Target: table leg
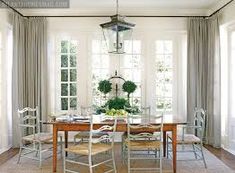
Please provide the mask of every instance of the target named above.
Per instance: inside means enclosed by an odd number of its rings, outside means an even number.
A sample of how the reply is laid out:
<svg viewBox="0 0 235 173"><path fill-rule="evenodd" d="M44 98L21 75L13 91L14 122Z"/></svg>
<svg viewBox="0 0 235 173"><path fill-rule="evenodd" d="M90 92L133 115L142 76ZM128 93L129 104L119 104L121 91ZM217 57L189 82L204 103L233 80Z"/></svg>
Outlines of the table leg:
<svg viewBox="0 0 235 173"><path fill-rule="evenodd" d="M173 126L172 133L172 143L173 157L173 173L176 173L176 166L177 162L176 164L177 156L176 154L177 150L177 127L175 126Z"/></svg>
<svg viewBox="0 0 235 173"><path fill-rule="evenodd" d="M53 125L53 172L56 172L57 164L57 147L58 133L57 126L55 125Z"/></svg>
<svg viewBox="0 0 235 173"><path fill-rule="evenodd" d="M163 131L163 157L166 157L166 131Z"/></svg>
<svg viewBox="0 0 235 173"><path fill-rule="evenodd" d="M68 131L64 131L64 135L65 147L66 149L68 146ZM67 157L67 152L65 154Z"/></svg>

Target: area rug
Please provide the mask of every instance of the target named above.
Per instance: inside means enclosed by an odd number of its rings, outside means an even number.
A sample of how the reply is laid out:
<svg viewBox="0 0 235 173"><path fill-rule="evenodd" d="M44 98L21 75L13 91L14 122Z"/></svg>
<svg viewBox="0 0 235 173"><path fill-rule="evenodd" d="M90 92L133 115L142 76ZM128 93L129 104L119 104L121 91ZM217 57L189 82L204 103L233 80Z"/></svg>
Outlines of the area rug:
<svg viewBox="0 0 235 173"><path fill-rule="evenodd" d="M221 161L217 158L211 153L208 150L204 149L205 156L207 164L207 169L205 169L202 161L177 161L177 173L235 173L235 171L232 170ZM38 166L38 162L36 161L25 158L22 158L20 164L17 164L17 160L18 156L16 156L6 162L2 165L0 165L0 173L52 173L52 158L46 159L48 160L43 161L42 167L41 170ZM120 173L127 173L127 166L122 160L120 146L116 146L115 152L115 156L117 168L117 172ZM170 159L163 158L163 173L171 173L172 171L172 163ZM62 164L62 160L59 155L57 168L58 172L58 173L62 173L63 171ZM95 168L94 173L102 173L107 169L103 166L100 166L100 167ZM154 164L147 162L143 161L140 163L133 163L139 166L143 165L145 166L149 164L151 164L148 166L155 166L153 165L157 163L152 163ZM82 173L86 173L90 172L85 168L81 168L80 171ZM190 157L189 153L186 157ZM144 171L138 171L142 173ZM150 172L152 171L147 171Z"/></svg>

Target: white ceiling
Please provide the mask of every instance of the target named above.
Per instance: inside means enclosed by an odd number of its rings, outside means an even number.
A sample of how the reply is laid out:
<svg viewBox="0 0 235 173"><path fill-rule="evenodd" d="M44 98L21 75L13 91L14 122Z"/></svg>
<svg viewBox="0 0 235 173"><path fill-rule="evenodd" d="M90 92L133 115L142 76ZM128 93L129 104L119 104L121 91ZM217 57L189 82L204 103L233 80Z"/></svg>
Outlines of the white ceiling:
<svg viewBox="0 0 235 173"><path fill-rule="evenodd" d="M138 9L139 7L148 8L152 7L159 8L184 8L207 9L209 8L220 0L119 0L119 3L120 7L124 7L133 8L137 7ZM116 0L70 0L70 4L72 8L100 8L98 7L105 8L114 8L116 3Z"/></svg>
<svg viewBox="0 0 235 173"><path fill-rule="evenodd" d="M120 13L124 15L208 15L229 1L230 0L119 0ZM25 15L111 15L115 13L116 0L70 0L70 8L58 9L18 9Z"/></svg>

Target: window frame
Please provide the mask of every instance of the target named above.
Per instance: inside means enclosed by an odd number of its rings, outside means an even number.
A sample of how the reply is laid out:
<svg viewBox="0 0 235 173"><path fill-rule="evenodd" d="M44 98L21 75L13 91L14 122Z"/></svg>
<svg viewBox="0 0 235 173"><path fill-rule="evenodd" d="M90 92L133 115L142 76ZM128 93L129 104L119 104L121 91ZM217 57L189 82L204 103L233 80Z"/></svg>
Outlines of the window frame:
<svg viewBox="0 0 235 173"><path fill-rule="evenodd" d="M77 41L77 46L79 46L79 42L80 43L77 37L71 37L67 36L69 37L61 37L56 40L56 61L55 59L56 69L58 69L54 71L56 71L56 111L63 112L67 112L71 110L78 110L79 108L79 95L78 90L79 86L78 82L79 76L78 78L79 70L78 72L79 67L78 62L79 52L79 48L77 48L77 52L76 53L72 53L72 55L75 54L76 56L76 67L70 67L70 48L68 45L68 53L62 53L61 50L61 41L63 41L65 40L69 42L72 41ZM68 67L61 67L61 55L68 55ZM61 84L68 84L68 95L66 96L61 96ZM64 69L68 70L68 81L61 81L61 70L62 70ZM68 110L62 110L61 99L62 98L68 98ZM72 84L76 83L76 96L70 96L70 84L74 83ZM76 81L70 81L70 70L72 69L76 69ZM70 106L70 99L73 98L77 98L76 109L71 109Z"/></svg>

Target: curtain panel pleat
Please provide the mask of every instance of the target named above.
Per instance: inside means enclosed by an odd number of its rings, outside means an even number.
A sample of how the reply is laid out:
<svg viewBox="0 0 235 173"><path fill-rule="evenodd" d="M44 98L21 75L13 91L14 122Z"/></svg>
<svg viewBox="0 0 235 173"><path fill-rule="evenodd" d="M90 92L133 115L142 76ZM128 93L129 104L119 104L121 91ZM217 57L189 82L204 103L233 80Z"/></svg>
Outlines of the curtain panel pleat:
<svg viewBox="0 0 235 173"><path fill-rule="evenodd" d="M19 14L14 14L13 17L13 75L13 86L12 90L13 94L13 131L13 146L18 148L19 144L19 130L18 125L19 123L17 111L25 107L33 107L39 106L40 114L42 120L46 120L47 110L47 99L46 95L47 87L47 78L46 80L47 72L47 66L46 62L47 58L47 23L45 18L24 18L18 15Z"/></svg>
<svg viewBox="0 0 235 173"><path fill-rule="evenodd" d="M189 122L193 123L193 109L196 107L205 109L207 114L206 121L205 138L205 142L212 145L216 147L220 147L220 121L220 66L220 57L219 26L218 17L217 16L208 19L202 18L189 18L188 23L188 46L187 85L187 117Z"/></svg>

